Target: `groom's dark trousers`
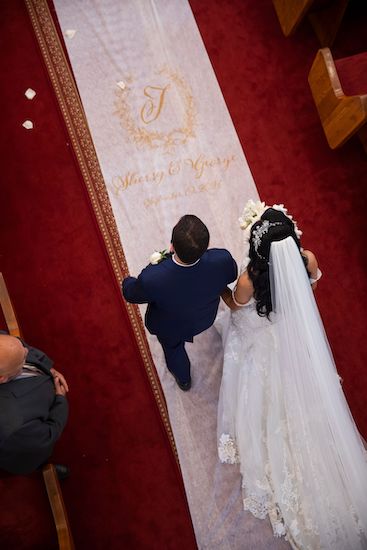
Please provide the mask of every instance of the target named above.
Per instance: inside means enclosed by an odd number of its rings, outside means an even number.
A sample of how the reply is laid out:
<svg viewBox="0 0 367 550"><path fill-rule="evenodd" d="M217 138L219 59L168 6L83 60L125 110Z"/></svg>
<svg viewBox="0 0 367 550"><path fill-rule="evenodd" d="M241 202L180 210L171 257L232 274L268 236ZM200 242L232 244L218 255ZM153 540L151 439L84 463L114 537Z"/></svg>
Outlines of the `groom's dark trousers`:
<svg viewBox="0 0 367 550"><path fill-rule="evenodd" d="M156 335L163 349L168 369L183 383L190 381L190 363L185 348L185 341L192 342L194 336L204 331L212 325L216 316L221 294L228 284L234 281L237 277L237 265L229 252L224 249L210 249L205 252L198 262L192 266L185 266L177 265L170 257L155 265L148 265L137 278L133 277L127 277L122 284L123 295L128 302L135 303L148 303L145 319L146 326L150 333Z"/></svg>
<svg viewBox="0 0 367 550"><path fill-rule="evenodd" d="M185 340L180 340L173 338L157 337L163 349L164 354L168 370L169 370L184 384L190 381L191 373L191 366L185 347L185 341L193 342L193 338Z"/></svg>

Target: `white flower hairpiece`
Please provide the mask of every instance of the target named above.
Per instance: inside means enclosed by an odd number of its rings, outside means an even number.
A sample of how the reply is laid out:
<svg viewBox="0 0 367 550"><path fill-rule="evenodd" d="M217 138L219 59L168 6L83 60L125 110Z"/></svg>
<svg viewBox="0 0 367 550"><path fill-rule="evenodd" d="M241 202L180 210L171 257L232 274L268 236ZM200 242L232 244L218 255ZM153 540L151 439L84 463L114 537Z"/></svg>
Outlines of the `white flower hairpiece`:
<svg viewBox="0 0 367 550"><path fill-rule="evenodd" d="M250 198L245 205L242 215L239 219L240 226L243 231L260 219L262 215L268 207L266 207L265 202L257 201L256 202L251 199Z"/></svg>
<svg viewBox="0 0 367 550"><path fill-rule="evenodd" d="M273 208L274 209L282 212L293 222L296 235L299 239L303 233L298 227L296 222L293 218L288 212L284 205L285 204L275 204L271 206L266 205L265 202L258 201L254 201L250 198L245 205L242 215L239 219L240 226L242 230L250 229L250 226L259 221L264 212L269 208Z"/></svg>
<svg viewBox="0 0 367 550"><path fill-rule="evenodd" d="M285 208L284 204L274 204L271 208L282 212L291 220L294 225L294 230L298 239L302 236L302 231L298 228L297 223L293 218L293 216L288 213L287 208Z"/></svg>
<svg viewBox="0 0 367 550"><path fill-rule="evenodd" d="M284 204L275 204L272 206L266 205L265 202L250 200L246 203L239 221L241 229L244 231L244 248L245 256L244 256L241 268L241 272L245 269L250 261L248 254L249 252L249 240L252 226L261 219L261 216L269 207L282 212L293 222L296 235L300 240L302 233L299 229L295 221L284 206Z"/></svg>

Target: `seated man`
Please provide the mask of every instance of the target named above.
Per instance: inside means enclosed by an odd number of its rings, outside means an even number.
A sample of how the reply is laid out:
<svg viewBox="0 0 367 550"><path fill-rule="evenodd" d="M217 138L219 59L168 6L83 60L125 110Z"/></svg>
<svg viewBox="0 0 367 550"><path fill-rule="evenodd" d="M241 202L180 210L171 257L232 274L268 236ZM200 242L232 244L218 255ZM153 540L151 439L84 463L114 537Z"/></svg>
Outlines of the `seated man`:
<svg viewBox="0 0 367 550"><path fill-rule="evenodd" d="M63 376L52 368L53 363L44 353L37 349L29 346L19 339L0 331L0 469L16 474L28 474L44 464L51 455L55 443L60 436L66 423L68 415L68 403L66 397L68 386ZM66 477L69 472L67 467L62 465L56 465L56 470L60 478Z"/></svg>

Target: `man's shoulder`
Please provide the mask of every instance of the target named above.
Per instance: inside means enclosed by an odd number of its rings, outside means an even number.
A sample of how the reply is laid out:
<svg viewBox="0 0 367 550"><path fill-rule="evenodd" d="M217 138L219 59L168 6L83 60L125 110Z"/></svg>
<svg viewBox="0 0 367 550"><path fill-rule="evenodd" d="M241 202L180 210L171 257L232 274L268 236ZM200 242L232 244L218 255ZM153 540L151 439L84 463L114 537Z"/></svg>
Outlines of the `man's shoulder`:
<svg viewBox="0 0 367 550"><path fill-rule="evenodd" d="M167 256L169 257L163 259L156 264L149 264L141 271L140 276L143 279L147 279L154 278L160 274L164 271L166 271L168 267L172 264L172 261L171 256Z"/></svg>
<svg viewBox="0 0 367 550"><path fill-rule="evenodd" d="M236 279L238 271L237 265L230 252L226 249L213 248L213 249L208 249L204 256L203 266L206 266L205 270L210 272L213 277L216 272L216 279L228 284Z"/></svg>
<svg viewBox="0 0 367 550"><path fill-rule="evenodd" d="M233 258L231 254L227 249L217 248L213 248L209 249L205 252L204 257L212 261L224 262L229 261L233 261Z"/></svg>

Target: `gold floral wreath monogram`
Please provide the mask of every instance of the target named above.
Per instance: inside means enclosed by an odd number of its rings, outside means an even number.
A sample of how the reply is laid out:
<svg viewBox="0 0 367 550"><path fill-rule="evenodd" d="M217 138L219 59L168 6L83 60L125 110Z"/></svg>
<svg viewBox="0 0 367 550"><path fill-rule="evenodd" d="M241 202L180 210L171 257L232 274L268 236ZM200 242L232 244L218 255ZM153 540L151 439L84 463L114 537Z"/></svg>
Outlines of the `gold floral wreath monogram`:
<svg viewBox="0 0 367 550"><path fill-rule="evenodd" d="M166 77L169 83L165 86L148 85L143 89L144 102L140 110L139 117L143 126L136 123L138 116L134 117L129 102L129 98L134 80L131 76L125 80L127 84L123 89L117 89L115 105L117 114L131 141L141 148L146 147L152 149L163 148L165 153L174 153L177 146L185 144L189 139L195 137L196 117L196 112L191 88L179 73L165 66L153 74ZM184 109L184 113L181 127L165 132L150 129L148 125L158 119L164 109L165 97L172 83L182 98Z"/></svg>

